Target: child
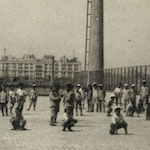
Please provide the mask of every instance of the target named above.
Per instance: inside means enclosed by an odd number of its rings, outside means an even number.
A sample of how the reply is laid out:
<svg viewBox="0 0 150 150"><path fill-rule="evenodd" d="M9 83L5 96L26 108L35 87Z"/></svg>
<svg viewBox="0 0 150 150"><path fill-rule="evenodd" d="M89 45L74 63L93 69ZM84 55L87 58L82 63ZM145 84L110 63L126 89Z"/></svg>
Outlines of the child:
<svg viewBox="0 0 150 150"><path fill-rule="evenodd" d="M135 101L131 101L128 105L127 107L126 116L132 116L132 118L134 114L136 111L138 118L139 116L139 112L137 107Z"/></svg>
<svg viewBox="0 0 150 150"><path fill-rule="evenodd" d="M30 101L29 108L27 110L28 112L33 104L33 109L35 112L35 109L37 101L37 96L36 85L34 84L33 83L32 88L29 93L29 97Z"/></svg>
<svg viewBox="0 0 150 150"><path fill-rule="evenodd" d="M125 132L125 134L128 134L127 129L128 124L126 123L121 113L121 108L119 107L117 107L114 109L115 113L112 118L112 123L110 127L111 129L110 130L110 134L118 134L118 129L123 128L124 128Z"/></svg>
<svg viewBox="0 0 150 150"><path fill-rule="evenodd" d="M115 95L111 95L111 97L109 98L111 98L109 102L108 103L107 108L108 106L107 115L108 116L112 116L110 114L112 111L112 107L115 97Z"/></svg>
<svg viewBox="0 0 150 150"><path fill-rule="evenodd" d="M72 116L71 107L67 106L69 107L66 107L66 112L64 114L64 118L62 126L63 126L63 131L67 131L66 130L67 127L69 131L72 131L71 127L74 126L75 123L77 123L77 120L72 118Z"/></svg>
<svg viewBox="0 0 150 150"><path fill-rule="evenodd" d="M3 117L4 115L4 109L6 113L6 116L8 116L8 106L7 108L8 100L8 95L5 89L5 86L3 85L1 85L2 92L1 90L0 95L0 107L2 114Z"/></svg>
<svg viewBox="0 0 150 150"><path fill-rule="evenodd" d="M131 102L127 105L126 113L126 117L129 116L131 116L133 111L133 106Z"/></svg>
<svg viewBox="0 0 150 150"><path fill-rule="evenodd" d="M76 112L76 116L78 116L78 107L80 110L80 116L84 115L82 113L82 96L80 90L79 92L80 88L80 86L81 85L77 84L77 87L74 93L75 93L75 106Z"/></svg>
<svg viewBox="0 0 150 150"><path fill-rule="evenodd" d="M139 113L143 113L141 112L145 111L144 104L143 105L143 101L140 97L138 104L138 109Z"/></svg>
<svg viewBox="0 0 150 150"><path fill-rule="evenodd" d="M14 130L25 130L25 128L24 128L26 124L26 119L25 121L20 110L20 108L16 108L16 112L15 110L16 115L11 118L10 121L12 125Z"/></svg>
<svg viewBox="0 0 150 150"><path fill-rule="evenodd" d="M99 95L98 96L97 109L97 113L98 111L102 112L102 108L105 113L105 101L106 93L104 89L102 84L99 84L99 88L98 93Z"/></svg>
<svg viewBox="0 0 150 150"><path fill-rule="evenodd" d="M146 109L146 120L150 120L150 103L148 103Z"/></svg>
<svg viewBox="0 0 150 150"><path fill-rule="evenodd" d="M24 105L26 98L26 94L23 88L25 86L21 83L20 82L18 90L16 91L17 99L16 104L17 104L16 108L21 108L19 109L21 112L22 113L24 106Z"/></svg>
<svg viewBox="0 0 150 150"><path fill-rule="evenodd" d="M12 110L16 102L16 99L14 90L11 86L11 90L9 92L10 106L10 114L14 114L12 112Z"/></svg>

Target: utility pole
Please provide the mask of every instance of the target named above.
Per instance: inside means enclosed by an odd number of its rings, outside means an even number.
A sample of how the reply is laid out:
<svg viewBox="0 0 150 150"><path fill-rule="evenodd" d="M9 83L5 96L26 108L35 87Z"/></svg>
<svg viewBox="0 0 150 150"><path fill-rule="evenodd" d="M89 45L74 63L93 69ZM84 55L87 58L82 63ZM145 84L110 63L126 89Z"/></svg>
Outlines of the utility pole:
<svg viewBox="0 0 150 150"><path fill-rule="evenodd" d="M6 66L4 68L4 79L7 75L7 71L6 64L6 48L4 48L4 64L2 65Z"/></svg>
<svg viewBox="0 0 150 150"><path fill-rule="evenodd" d="M55 58L56 57L52 56L52 69L51 80L50 85L53 85L54 83L54 64Z"/></svg>
<svg viewBox="0 0 150 150"><path fill-rule="evenodd" d="M6 48L4 48L4 57L6 61Z"/></svg>
<svg viewBox="0 0 150 150"><path fill-rule="evenodd" d="M89 84L89 48L90 36L91 22L91 12L92 0L87 0L87 9L86 24L86 33L85 37L86 35L85 39L86 37L85 46L85 55L84 70L84 75L86 75L87 81L87 87Z"/></svg>
<svg viewBox="0 0 150 150"><path fill-rule="evenodd" d="M75 50L73 50L73 60L75 57Z"/></svg>

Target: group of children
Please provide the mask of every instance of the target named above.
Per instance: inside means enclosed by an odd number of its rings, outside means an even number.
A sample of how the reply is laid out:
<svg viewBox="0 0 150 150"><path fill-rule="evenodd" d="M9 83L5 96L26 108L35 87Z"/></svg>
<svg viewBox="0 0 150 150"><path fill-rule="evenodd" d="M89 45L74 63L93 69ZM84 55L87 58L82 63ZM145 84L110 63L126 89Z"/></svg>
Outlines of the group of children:
<svg viewBox="0 0 150 150"><path fill-rule="evenodd" d="M74 117L74 108L77 117L78 115L78 108L80 112L80 116L83 116L83 110L85 98L87 100L87 104L88 108L87 112L94 112L96 105L96 112L100 112L105 111L106 104L105 100L106 94L102 84L97 85L95 82L93 85L89 85L87 90L83 91L80 84L77 84L75 89L72 84L67 84L65 89L63 93L59 93L59 88L55 85L51 86L49 96L51 105L50 107L51 111L50 124L52 126L56 126L57 120L57 116L59 109L60 102L62 99L64 106L64 119L62 124L63 128L63 131L66 131L66 127L70 131L72 131L71 127L75 125L77 121ZM149 120L150 118L150 105L148 101L148 88L146 85L146 81L143 81L143 85L140 92L140 98L138 106L136 102L136 97L137 93L134 84L132 84L130 90L127 84L124 85L124 89L121 89L121 86L119 85L115 88L114 93L110 96L110 100L107 104L107 116L111 116L113 109L114 102L116 103L116 107L114 109L114 114L112 118L112 122L110 128L110 134L118 134L118 129L123 128L125 129L125 133L127 134L127 124L124 119L121 113L123 103L124 105L124 112L126 112L126 116L132 116L136 112L138 116L140 111L146 110L146 119ZM0 108L2 112L2 116L4 116L4 109L8 117L8 108L7 104L10 103L10 114L13 114L13 109L15 105L15 114L10 120L14 130L18 130L17 129L21 130L25 129L26 121L23 117L22 112L26 98L26 93L23 87L22 83L15 93L12 87L9 93L5 90L5 86L1 84L0 99ZM35 110L36 106L37 97L36 86L34 83L29 93L29 97L30 101L29 107L27 110L28 112L33 104L33 110ZM119 106L120 103L120 108Z"/></svg>
<svg viewBox="0 0 150 150"><path fill-rule="evenodd" d="M50 105L51 103L50 107L51 111L50 124L52 126L56 126L57 120L57 113L59 112L59 108L60 102L63 98L64 110L64 114L63 116L64 118L62 126L63 126L63 131L66 131L66 127L69 131L72 131L71 127L74 126L75 123L77 123L77 120L73 118L74 103L75 97L75 93L74 93L72 84L67 84L66 87L66 91L65 89L64 93L59 93L58 87L55 85L51 86L50 91L49 97L50 99Z"/></svg>
<svg viewBox="0 0 150 150"><path fill-rule="evenodd" d="M111 95L111 99L108 103L108 109L107 116L110 116L110 114L112 111L112 106L114 102L115 99L116 101L116 105L117 107L114 109L115 113L113 117L112 118L112 122L110 132L110 134L115 134L119 133L116 131L120 128L124 128L125 130L126 135L127 133L127 124L123 118L122 114L120 113L122 108L118 106L119 104L119 102L121 107L122 105L122 101L124 104L124 112L126 112L126 116L133 116L136 111L138 117L139 117L139 113L143 112L141 111L146 111L146 120L150 120L150 108L149 97L149 93L147 85L145 80L143 80L143 84L140 91L140 95L138 105L137 102L137 92L135 86L135 84L132 84L130 89L128 88L128 84L126 84L125 83L123 91L121 88L119 83L119 85L115 90L113 95Z"/></svg>
<svg viewBox="0 0 150 150"><path fill-rule="evenodd" d="M26 96L27 94L23 88L23 84L21 83L20 82L19 87L16 91L16 93L12 87L11 86L10 91L7 91L4 85L2 84L1 83L0 90L0 107L2 114L2 116L4 116L6 112L6 116L8 116L8 103L10 107L9 111L10 115L13 115L13 117L11 117L10 121L13 127L13 129L17 130L17 129L21 130L25 129L26 120L24 120L22 113L24 106L24 104L26 100ZM33 108L35 111L36 102L37 98L37 94L35 89L36 87L35 83L29 93L30 104L28 109L26 110L30 110L30 109L33 104Z"/></svg>

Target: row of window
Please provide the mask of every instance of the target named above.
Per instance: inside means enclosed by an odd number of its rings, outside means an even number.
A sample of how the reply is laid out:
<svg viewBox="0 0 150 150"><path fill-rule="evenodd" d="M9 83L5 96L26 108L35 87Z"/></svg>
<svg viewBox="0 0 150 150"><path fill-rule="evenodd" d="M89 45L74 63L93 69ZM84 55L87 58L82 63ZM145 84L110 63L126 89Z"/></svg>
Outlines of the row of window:
<svg viewBox="0 0 150 150"><path fill-rule="evenodd" d="M22 69L29 70L33 70L33 64L24 64L24 67L23 64L18 64L18 70L24 70ZM13 66L10 66L10 64L5 64L7 65L5 67L3 63L3 69L7 69L7 70L12 68L12 70L15 69L17 69L16 64L11 64ZM78 71L79 71L79 65L74 65L74 70L72 67L73 65L68 65L68 71L73 71L71 70ZM41 65L36 65L36 70L42 70L43 66ZM67 70L66 65L63 64L61 67L61 70L66 71ZM52 66L50 65L49 67L45 66L45 70L52 70ZM58 64L56 64L54 68L54 70L60 70L58 68Z"/></svg>

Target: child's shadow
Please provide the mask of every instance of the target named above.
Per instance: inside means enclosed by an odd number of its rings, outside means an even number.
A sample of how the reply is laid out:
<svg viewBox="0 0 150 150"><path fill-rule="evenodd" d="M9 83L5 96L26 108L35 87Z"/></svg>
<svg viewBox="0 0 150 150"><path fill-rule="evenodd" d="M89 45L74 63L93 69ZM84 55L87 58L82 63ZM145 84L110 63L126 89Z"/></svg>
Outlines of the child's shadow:
<svg viewBox="0 0 150 150"><path fill-rule="evenodd" d="M76 127L93 127L93 125L76 125Z"/></svg>
<svg viewBox="0 0 150 150"><path fill-rule="evenodd" d="M10 129L10 131L31 131L31 129L25 129L27 128L23 129L15 129L17 130L13 129Z"/></svg>
<svg viewBox="0 0 150 150"><path fill-rule="evenodd" d="M119 133L115 135L123 135L127 136L130 135L130 136L135 134L131 133L127 133L129 134L122 133Z"/></svg>
<svg viewBox="0 0 150 150"><path fill-rule="evenodd" d="M74 130L70 131L66 130L65 132L73 133L74 132L82 132L84 130Z"/></svg>

